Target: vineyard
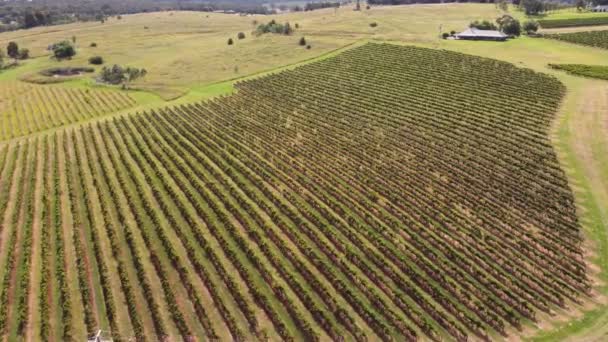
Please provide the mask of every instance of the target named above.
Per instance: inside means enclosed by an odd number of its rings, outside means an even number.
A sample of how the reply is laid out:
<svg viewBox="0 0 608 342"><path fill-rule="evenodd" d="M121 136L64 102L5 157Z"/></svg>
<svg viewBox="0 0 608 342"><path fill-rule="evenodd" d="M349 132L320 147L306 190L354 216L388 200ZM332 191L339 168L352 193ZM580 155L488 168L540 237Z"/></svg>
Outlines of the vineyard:
<svg viewBox="0 0 608 342"><path fill-rule="evenodd" d="M608 16L597 16L595 17L572 18L554 19L544 19L538 20L541 27L545 29L559 28L570 27L593 26L602 25L608 25Z"/></svg>
<svg viewBox="0 0 608 342"><path fill-rule="evenodd" d="M549 64L548 66L553 69L558 70L562 70L573 75L608 80L608 67L600 65L592 65L570 64Z"/></svg>
<svg viewBox="0 0 608 342"><path fill-rule="evenodd" d="M60 87L51 85L33 85L17 82L6 82L0 84L0 141L37 132L98 116L133 106L136 102L126 94L111 90L96 90Z"/></svg>
<svg viewBox="0 0 608 342"><path fill-rule="evenodd" d="M506 63L447 51L369 43L333 57L237 85L238 92L211 101L107 119L5 145L0 151L0 335L10 340L79 340L100 327L122 337L134 336L143 341L170 336L192 336L223 340L418 340L489 340L515 333L538 319L538 314L579 301L590 289L581 247L582 238L571 191L548 138L548 129L565 89L557 79Z"/></svg>
<svg viewBox="0 0 608 342"><path fill-rule="evenodd" d="M601 48L608 49L608 31L587 31L585 32L559 33L560 34L544 34L543 37L546 38L559 40L568 42L576 44L584 45Z"/></svg>

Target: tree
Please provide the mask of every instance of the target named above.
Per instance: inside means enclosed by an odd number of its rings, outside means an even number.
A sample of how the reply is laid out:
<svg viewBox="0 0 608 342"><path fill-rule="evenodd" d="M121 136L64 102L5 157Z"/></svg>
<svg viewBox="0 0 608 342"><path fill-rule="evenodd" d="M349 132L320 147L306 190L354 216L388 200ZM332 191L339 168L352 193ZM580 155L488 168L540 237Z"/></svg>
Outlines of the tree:
<svg viewBox="0 0 608 342"><path fill-rule="evenodd" d="M524 22L523 26L522 26L524 31L529 35L537 32L539 28L539 24L537 21L532 20Z"/></svg>
<svg viewBox="0 0 608 342"><path fill-rule="evenodd" d="M11 41L11 42L8 43L7 48L7 55L12 58L16 60L19 54L19 48L17 43Z"/></svg>
<svg viewBox="0 0 608 342"><path fill-rule="evenodd" d="M229 38L227 44L229 45L233 45L234 43L233 39L231 38Z"/></svg>
<svg viewBox="0 0 608 342"><path fill-rule="evenodd" d="M34 27L38 25L37 22L36 18L32 12L27 12L24 16L24 27L26 28L30 28Z"/></svg>
<svg viewBox="0 0 608 342"><path fill-rule="evenodd" d="M300 42L299 40L299 45L302 46L306 46L307 44L305 37L301 37Z"/></svg>
<svg viewBox="0 0 608 342"><path fill-rule="evenodd" d="M496 21L499 26L500 31L510 36L521 36L521 27L520 22L511 16L505 14L497 19Z"/></svg>
<svg viewBox="0 0 608 342"><path fill-rule="evenodd" d="M71 42L66 40L55 44L52 46L52 50L55 58L59 60L64 59L68 59L76 55L76 51L74 47Z"/></svg>
<svg viewBox="0 0 608 342"><path fill-rule="evenodd" d="M243 32L239 32L237 37L238 37L239 40L245 39L246 37L245 33Z"/></svg>
<svg viewBox="0 0 608 342"><path fill-rule="evenodd" d="M537 15L545 11L545 6L542 0L521 0L520 5L524 10L526 15Z"/></svg>
<svg viewBox="0 0 608 342"><path fill-rule="evenodd" d="M358 11L362 10L361 9L360 0L357 0L356 6L355 10Z"/></svg>

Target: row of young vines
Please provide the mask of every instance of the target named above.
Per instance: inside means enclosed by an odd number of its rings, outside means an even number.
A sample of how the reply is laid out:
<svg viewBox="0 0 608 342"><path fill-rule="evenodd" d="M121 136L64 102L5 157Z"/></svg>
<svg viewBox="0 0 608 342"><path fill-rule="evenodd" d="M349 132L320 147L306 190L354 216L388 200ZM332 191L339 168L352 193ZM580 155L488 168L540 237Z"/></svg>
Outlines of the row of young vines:
<svg viewBox="0 0 608 342"><path fill-rule="evenodd" d="M207 102L112 118L9 145L0 150L0 326L3 338L25 337L35 340L78 340L101 328L117 338L135 337L142 341L192 336L204 340L360 340L493 340L538 321L538 315L579 301L590 289L581 247L582 239L571 192L548 138L548 128L565 89L556 79L501 62L444 51L370 43L322 61L237 85L238 93ZM31 277L29 265L39 265L40 276Z"/></svg>

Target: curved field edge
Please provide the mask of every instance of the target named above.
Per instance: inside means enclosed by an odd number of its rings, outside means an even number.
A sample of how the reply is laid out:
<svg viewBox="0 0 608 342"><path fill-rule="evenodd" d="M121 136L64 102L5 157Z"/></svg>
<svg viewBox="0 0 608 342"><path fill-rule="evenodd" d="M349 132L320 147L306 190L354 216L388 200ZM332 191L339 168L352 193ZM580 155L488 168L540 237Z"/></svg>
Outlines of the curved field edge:
<svg viewBox="0 0 608 342"><path fill-rule="evenodd" d="M575 194L579 214L588 244L592 251L591 262L600 268L599 273L593 276L600 282L597 289L599 296L608 296L608 229L608 200L605 196L605 191L600 184L606 184L608 172L608 164L595 164L596 170L589 170L589 165L582 159L575 146L576 133L572 133L571 126L581 116L579 102L583 101L585 96L582 81L578 80L567 83L568 92L561 110L556 119L552 134L552 139L557 151L559 160L563 164ZM535 341L578 340L592 338L608 334L608 305L603 303L586 312L583 316L576 319L559 324L553 329L541 331L530 340ZM608 148L603 141L586 141L589 146L596 144L592 150L592 157L597 161L605 160ZM603 183L593 184L589 172L598 172Z"/></svg>

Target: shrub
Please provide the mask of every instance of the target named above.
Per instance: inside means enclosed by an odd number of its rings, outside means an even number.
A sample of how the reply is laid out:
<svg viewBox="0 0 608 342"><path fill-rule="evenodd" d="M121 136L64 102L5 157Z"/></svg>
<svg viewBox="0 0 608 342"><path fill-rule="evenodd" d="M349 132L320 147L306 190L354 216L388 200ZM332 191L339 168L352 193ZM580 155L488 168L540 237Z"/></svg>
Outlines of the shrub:
<svg viewBox="0 0 608 342"><path fill-rule="evenodd" d="M71 42L66 40L55 44L52 47L53 54L55 58L60 60L63 59L68 59L76 55L76 51L74 47Z"/></svg>
<svg viewBox="0 0 608 342"><path fill-rule="evenodd" d="M274 19L266 24L260 24L256 30L256 34L260 35L262 34L271 33L289 35L293 33L293 29L289 22L282 24L277 23Z"/></svg>
<svg viewBox="0 0 608 342"><path fill-rule="evenodd" d="M306 46L307 44L305 37L301 37L300 42L299 40L299 45L302 46Z"/></svg>
<svg viewBox="0 0 608 342"><path fill-rule="evenodd" d="M457 31L453 30L451 32L450 30L450 35L453 36L457 33L455 32Z"/></svg>
<svg viewBox="0 0 608 342"><path fill-rule="evenodd" d="M231 38L229 38L227 44L229 45L233 45L234 43L233 39Z"/></svg>
<svg viewBox="0 0 608 342"><path fill-rule="evenodd" d="M17 59L24 60L29 58L30 57L29 53L29 49L23 48L21 49L19 49L17 57Z"/></svg>
<svg viewBox="0 0 608 342"><path fill-rule="evenodd" d="M90 44L90 47L97 47L97 43L93 42Z"/></svg>
<svg viewBox="0 0 608 342"><path fill-rule="evenodd" d="M246 38L246 36L244 32L239 32L238 35L238 39L241 40Z"/></svg>
<svg viewBox="0 0 608 342"><path fill-rule="evenodd" d="M487 20L480 21L476 20L472 22L469 25L470 28L474 28L482 30L496 30L497 26L493 23Z"/></svg>
<svg viewBox="0 0 608 342"><path fill-rule="evenodd" d="M145 69L141 69L128 67L123 67L118 65L114 65L110 68L104 66L99 77L100 81L111 84L122 84L125 89L129 83L137 79L142 78L147 75L147 71Z"/></svg>
<svg viewBox="0 0 608 342"><path fill-rule="evenodd" d="M89 64L98 65L100 65L104 63L103 58L100 56L94 56L89 58Z"/></svg>
<svg viewBox="0 0 608 342"><path fill-rule="evenodd" d="M379 25L375 22L373 22L368 25L373 28L374 28L378 26Z"/></svg>
<svg viewBox="0 0 608 342"><path fill-rule="evenodd" d="M307 45L306 47L309 51L312 47L311 45Z"/></svg>
<svg viewBox="0 0 608 342"><path fill-rule="evenodd" d="M523 30L528 34L536 33L537 32L539 28L539 24L537 21L532 20L524 22L523 26Z"/></svg>
<svg viewBox="0 0 608 342"><path fill-rule="evenodd" d="M442 38L445 39L447 39L450 35L449 33L445 32L442 34Z"/></svg>

